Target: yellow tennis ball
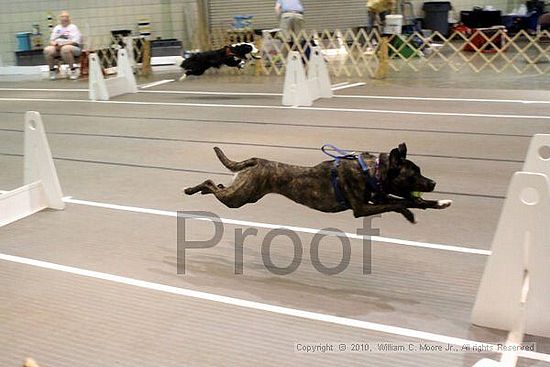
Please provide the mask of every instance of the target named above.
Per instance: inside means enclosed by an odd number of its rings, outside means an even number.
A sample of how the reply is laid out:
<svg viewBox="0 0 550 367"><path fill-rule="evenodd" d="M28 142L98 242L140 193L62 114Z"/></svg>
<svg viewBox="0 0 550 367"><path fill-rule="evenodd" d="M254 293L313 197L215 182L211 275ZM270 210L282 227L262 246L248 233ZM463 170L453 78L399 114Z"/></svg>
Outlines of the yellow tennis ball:
<svg viewBox="0 0 550 367"><path fill-rule="evenodd" d="M422 194L422 192L418 191L415 191L411 192L411 197L416 198L421 198Z"/></svg>

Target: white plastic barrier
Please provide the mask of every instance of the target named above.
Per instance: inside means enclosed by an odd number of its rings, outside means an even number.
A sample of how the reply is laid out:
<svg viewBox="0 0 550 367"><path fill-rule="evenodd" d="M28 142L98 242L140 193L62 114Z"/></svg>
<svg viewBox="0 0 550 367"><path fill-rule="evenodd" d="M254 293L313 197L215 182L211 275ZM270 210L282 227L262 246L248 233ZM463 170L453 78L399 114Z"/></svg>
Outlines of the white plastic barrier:
<svg viewBox="0 0 550 367"><path fill-rule="evenodd" d="M536 134L532 139L528 150L527 157L524 163L523 170L524 172L542 173L550 178L550 134Z"/></svg>
<svg viewBox="0 0 550 367"><path fill-rule="evenodd" d="M106 80L103 75L102 70L98 56L94 53L89 54L89 99L94 101L99 100L108 100L112 97L128 93L137 93L138 90L137 85L129 59L128 52L124 49L119 49L117 53L117 76Z"/></svg>
<svg viewBox="0 0 550 367"><path fill-rule="evenodd" d="M492 246L492 253L488 260L481 282L472 314L472 322L477 325L510 331L506 344L521 345L525 333L546 337L550 337L550 272L550 227L548 223L550 216L550 135L537 135L532 139L522 173L518 172L513 176L503 208ZM517 362L517 352L505 352L499 362L489 359L480 360L474 367L490 367L494 366L513 367Z"/></svg>
<svg viewBox="0 0 550 367"><path fill-rule="evenodd" d="M290 51L288 57L287 68L285 78L282 104L286 106L311 106L313 101L311 95L310 90L302 60L300 53L295 51Z"/></svg>
<svg viewBox="0 0 550 367"><path fill-rule="evenodd" d="M64 209L65 205L62 199L62 192L41 118L39 112L29 111L25 115L24 162L24 186L0 195L0 227L26 217L46 208L59 209Z"/></svg>
<svg viewBox="0 0 550 367"><path fill-rule="evenodd" d="M311 106L313 101L319 98L332 98L333 95L330 78L327 66L322 54L320 47L316 46L311 48L310 59L308 65L307 77L300 53L296 51L289 52L283 92L283 105L288 106Z"/></svg>
<svg viewBox="0 0 550 367"><path fill-rule="evenodd" d="M311 95L313 100L320 98L332 98L333 96L332 87L327 65L322 55L321 49L318 46L311 49L310 59L308 67L308 81Z"/></svg>
<svg viewBox="0 0 550 367"><path fill-rule="evenodd" d="M136 63L134 50L134 46L133 37L131 36L127 36L123 38L123 40L125 45L124 49L127 51L129 64L131 67L133 72L136 68Z"/></svg>

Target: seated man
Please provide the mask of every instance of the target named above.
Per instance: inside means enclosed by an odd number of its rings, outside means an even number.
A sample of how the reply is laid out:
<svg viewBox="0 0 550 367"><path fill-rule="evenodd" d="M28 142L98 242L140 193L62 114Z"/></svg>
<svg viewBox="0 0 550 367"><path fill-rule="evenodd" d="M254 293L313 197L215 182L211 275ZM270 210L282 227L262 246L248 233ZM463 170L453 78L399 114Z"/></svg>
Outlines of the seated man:
<svg viewBox="0 0 550 367"><path fill-rule="evenodd" d="M81 35L77 26L71 23L69 12L63 11L60 15L60 24L55 26L50 37L50 42L49 46L45 47L44 52L45 57L50 69L50 80L56 80L56 58L61 57L63 61L69 65L70 71L70 79L74 80L78 78L75 62L75 58L81 55Z"/></svg>

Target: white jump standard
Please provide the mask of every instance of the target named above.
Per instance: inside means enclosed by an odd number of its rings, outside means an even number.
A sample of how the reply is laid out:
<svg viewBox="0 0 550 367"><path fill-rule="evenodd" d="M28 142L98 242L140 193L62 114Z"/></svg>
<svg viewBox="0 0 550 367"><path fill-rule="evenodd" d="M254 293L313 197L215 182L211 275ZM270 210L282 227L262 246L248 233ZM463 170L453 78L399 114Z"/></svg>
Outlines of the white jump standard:
<svg viewBox="0 0 550 367"><path fill-rule="evenodd" d="M333 95L330 78L327 66L321 54L321 50L318 46L311 48L310 59L308 65L307 75L302 61L302 57L300 53L296 51L289 52L284 84L282 104L285 106L311 106L314 100L321 98L332 98Z"/></svg>
<svg viewBox="0 0 550 367"><path fill-rule="evenodd" d="M31 215L46 208L50 208L60 210L64 209L65 205L61 188L53 161L41 118L39 112L29 111L25 115L24 156L24 186L0 195L0 227Z"/></svg>
<svg viewBox="0 0 550 367"><path fill-rule="evenodd" d="M307 76L311 95L313 100L320 98L332 98L333 94L330 77L326 63L322 55L320 47L316 46L311 48L310 60L309 62Z"/></svg>
<svg viewBox="0 0 550 367"><path fill-rule="evenodd" d="M313 101L308 81L307 80L305 70L300 53L296 51L291 51L288 56L287 68L284 83L282 103L285 106L311 106Z"/></svg>
<svg viewBox="0 0 550 367"><path fill-rule="evenodd" d="M547 174L550 173L550 135L536 135L532 140L522 172L516 172L512 179L503 208L492 246L492 253L488 260L478 292L472 315L472 322L477 325L510 331L506 342L512 351L503 353L500 361L484 359L476 363L475 367L513 367L517 365L518 353L512 350L521 346L524 334L550 337L550 285L548 281L550 277L550 248L547 243L550 238L550 228L547 221L550 216L550 180Z"/></svg>
<svg viewBox="0 0 550 367"><path fill-rule="evenodd" d="M106 80L103 74L98 55L92 52L89 56L89 99L95 101L99 100L106 101L113 97L124 94L131 93L137 93L138 90L137 85L130 62L127 49L119 49L117 53L117 76Z"/></svg>

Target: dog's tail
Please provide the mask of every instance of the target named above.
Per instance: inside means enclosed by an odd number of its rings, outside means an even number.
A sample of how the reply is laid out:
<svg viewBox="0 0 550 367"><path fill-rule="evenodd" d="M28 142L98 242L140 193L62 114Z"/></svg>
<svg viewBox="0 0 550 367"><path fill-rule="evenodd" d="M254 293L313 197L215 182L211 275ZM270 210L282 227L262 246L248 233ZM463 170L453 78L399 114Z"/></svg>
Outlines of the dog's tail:
<svg viewBox="0 0 550 367"><path fill-rule="evenodd" d="M244 161L238 162L233 161L228 158L219 147L214 147L214 150L218 158L225 167L234 172L237 172L249 167L253 166L257 164L257 158L252 158Z"/></svg>

